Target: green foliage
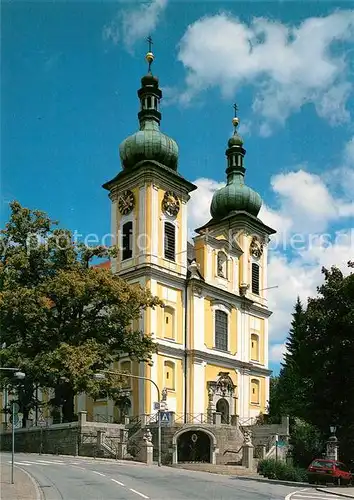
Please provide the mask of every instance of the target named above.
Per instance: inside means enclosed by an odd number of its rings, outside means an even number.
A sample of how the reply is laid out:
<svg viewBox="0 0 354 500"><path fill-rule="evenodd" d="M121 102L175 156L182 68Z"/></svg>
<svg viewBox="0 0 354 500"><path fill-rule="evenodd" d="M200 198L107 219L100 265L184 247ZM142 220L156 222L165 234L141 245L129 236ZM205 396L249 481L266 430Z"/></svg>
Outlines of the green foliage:
<svg viewBox="0 0 354 500"><path fill-rule="evenodd" d="M24 208L17 202L12 202L10 221L1 232L0 283L0 324L4 348L0 348L0 362L3 367L15 366L26 372L26 378L23 384L22 412L26 408L27 415L34 403L33 393L36 386L56 389L53 406L62 408L64 420L73 419L73 396L84 391L94 396L102 389L116 395L121 382L115 376L99 382L93 378L93 372L107 368L124 354L139 361L149 362L152 354L156 349L149 332L142 332L135 326L146 309L163 305L160 300L138 285L131 285L108 270L90 266L93 257L109 258L116 255L116 250L103 247L86 247L82 244L74 242L70 231L56 227L57 223L50 220L45 213ZM7 383L14 386L12 378L7 377Z"/></svg>
<svg viewBox="0 0 354 500"><path fill-rule="evenodd" d="M295 308L287 343L287 353L278 380L273 385L270 397L270 415L274 418L283 414L289 414L292 423L296 417L312 425L313 432L303 428L294 436L296 460L300 464L315 452L318 446L318 439L328 437L330 425L336 425L340 446L340 458L349 463L354 453L354 309L354 274L351 272L345 276L336 266L329 269L321 269L325 280L318 290L317 296L309 299L305 309L298 299ZM305 443L308 432L315 443L312 450ZM353 263L348 262L349 268L353 268Z"/></svg>
<svg viewBox="0 0 354 500"><path fill-rule="evenodd" d="M307 482L307 476L306 469L304 469L290 465L282 461L278 461L274 459L266 459L262 460L258 463L257 472L261 475L270 479L275 479L287 481L300 482Z"/></svg>
<svg viewBox="0 0 354 500"><path fill-rule="evenodd" d="M295 419L290 429L291 436L290 440L291 450L291 454L294 462L297 466L307 468L313 459L321 457L324 450L324 438L321 434L318 428L309 423L303 421L299 419Z"/></svg>

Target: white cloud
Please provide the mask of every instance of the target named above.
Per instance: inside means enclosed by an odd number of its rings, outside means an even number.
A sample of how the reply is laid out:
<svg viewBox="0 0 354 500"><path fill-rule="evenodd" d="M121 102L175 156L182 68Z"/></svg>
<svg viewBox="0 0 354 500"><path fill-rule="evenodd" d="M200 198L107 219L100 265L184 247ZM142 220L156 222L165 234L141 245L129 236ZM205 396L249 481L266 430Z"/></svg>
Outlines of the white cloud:
<svg viewBox="0 0 354 500"><path fill-rule="evenodd" d="M274 363L278 363L284 360L283 359L283 358L286 351L286 347L284 343L280 343L278 344L274 344L270 347L269 352L269 361Z"/></svg>
<svg viewBox="0 0 354 500"><path fill-rule="evenodd" d="M348 203L344 196L338 200L336 192L337 184L328 182L325 175L321 176L300 169L275 176L271 179L271 186L278 202L277 210L264 205L259 215L262 221L278 231L277 237L272 239L270 246L268 274L268 286L273 288L267 291L268 307L274 312L270 319L270 360L276 362L281 360L284 350L284 341L289 331L291 316L298 295L305 304L308 297L316 295L316 288L322 281L321 268L337 265L344 273L348 273L347 261L354 258L354 218L353 203ZM189 227L193 229L209 221L209 209L213 192L224 184L210 179L202 178L193 182L199 187L192 195L189 205ZM343 154L346 172L354 176L354 138L347 143ZM338 228L341 223L342 229L336 231L332 229L334 223ZM349 207L346 214L343 207Z"/></svg>
<svg viewBox="0 0 354 500"><path fill-rule="evenodd" d="M213 194L215 191L225 185L225 183L221 183L208 178L200 178L195 181L195 183L199 188L191 193L191 198L188 204L188 218L189 232L191 237L194 230L203 225L211 219L210 210L210 205Z"/></svg>
<svg viewBox="0 0 354 500"><path fill-rule="evenodd" d="M137 3L131 8L124 10L120 10L115 18L103 28L103 38L106 40L111 40L114 44L118 44L121 40L130 52L135 42L149 35L155 31L158 22L167 5L167 0L153 0L149 3L145 3L141 4Z"/></svg>
<svg viewBox="0 0 354 500"><path fill-rule="evenodd" d="M264 118L260 131L264 135L271 134L271 125L284 122L291 113L296 112L306 103L312 103L319 115L334 124L349 120L349 114L345 106L352 88L347 76L349 66L343 49L339 55L333 44L340 42L348 42L354 39L354 10L342 10L322 18L308 18L299 26L290 26L263 18L254 18L248 26L231 15L224 13L199 19L188 27L180 42L178 58L186 68L186 89L182 96L182 102L188 103L198 94L211 87L219 87L223 96L227 98L233 98L236 91L244 84L253 84L256 88L256 95L253 105L253 111Z"/></svg>

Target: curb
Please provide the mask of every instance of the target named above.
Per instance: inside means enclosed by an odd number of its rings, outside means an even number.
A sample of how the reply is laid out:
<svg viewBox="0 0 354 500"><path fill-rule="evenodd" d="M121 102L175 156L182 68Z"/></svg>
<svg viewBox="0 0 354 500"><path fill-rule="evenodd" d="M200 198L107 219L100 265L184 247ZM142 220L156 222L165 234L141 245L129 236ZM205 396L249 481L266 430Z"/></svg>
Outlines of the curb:
<svg viewBox="0 0 354 500"><path fill-rule="evenodd" d="M34 500L43 500L44 498L39 484L35 478L26 470L19 466L15 465L15 469L16 468L20 470L27 475L31 482L35 490L36 494L36 499Z"/></svg>
<svg viewBox="0 0 354 500"><path fill-rule="evenodd" d="M262 482L266 483L284 485L288 486L297 487L316 488L316 486L314 486L308 483L300 482L288 481L284 480L270 479L262 477L242 476L233 475L232 478L242 480L249 481ZM354 498L354 497L350 497L350 498Z"/></svg>
<svg viewBox="0 0 354 500"><path fill-rule="evenodd" d="M322 488L316 488L317 491L324 493L335 495L346 498L352 498L353 500L354 496L353 495L345 494L345 493L329 491L328 489Z"/></svg>

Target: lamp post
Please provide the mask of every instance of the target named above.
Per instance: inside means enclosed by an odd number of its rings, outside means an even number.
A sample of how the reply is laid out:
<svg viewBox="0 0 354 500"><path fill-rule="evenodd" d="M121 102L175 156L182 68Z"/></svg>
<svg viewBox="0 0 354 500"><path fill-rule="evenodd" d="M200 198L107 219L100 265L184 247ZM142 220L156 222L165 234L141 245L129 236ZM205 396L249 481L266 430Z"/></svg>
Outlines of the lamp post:
<svg viewBox="0 0 354 500"><path fill-rule="evenodd" d="M159 404L158 413L158 466L161 467L161 422L160 407L161 397L160 390L157 384L151 379L147 377L137 375L129 374L123 372L112 370L102 370L102 372L94 374L94 379L101 379L101 380L105 378L105 374L118 375L128 376L133 378L145 380L151 382L155 387L157 391Z"/></svg>
<svg viewBox="0 0 354 500"><path fill-rule="evenodd" d="M11 417L12 421L11 425L12 439L12 449L11 470L11 484L14 484L14 463L15 441L15 403L12 399L11 404ZM18 368L0 368L0 370L13 372L14 376L17 380L23 380L25 377L25 373L21 372Z"/></svg>

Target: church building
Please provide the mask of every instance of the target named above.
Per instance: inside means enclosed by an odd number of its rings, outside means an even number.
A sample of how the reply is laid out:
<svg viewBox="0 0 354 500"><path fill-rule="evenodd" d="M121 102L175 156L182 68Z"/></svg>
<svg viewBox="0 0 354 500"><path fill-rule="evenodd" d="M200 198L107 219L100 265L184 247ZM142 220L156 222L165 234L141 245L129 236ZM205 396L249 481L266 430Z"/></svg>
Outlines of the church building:
<svg viewBox="0 0 354 500"><path fill-rule="evenodd" d="M267 245L274 230L264 224L258 217L262 202L260 195L245 184L245 148L237 130L239 120L235 111L233 136L228 140L226 152L226 185L214 193L204 226L195 229L194 241L188 241L188 205L190 193L198 188L179 173L178 147L175 141L160 130L161 115L160 106L162 95L157 77L152 74L151 68L154 57L151 51L147 53L148 73L142 78L138 96L140 101L139 130L124 140L120 146L121 171L103 186L108 192L111 202L111 230L120 249L118 256L110 261L111 270L131 283L139 283L163 300L165 307L145 311L138 328L153 336L158 348L151 364L131 362L127 357L116 364L115 369L128 372L154 381L159 387L165 409L175 412L175 421L219 411L225 423L235 414L245 421L266 411L269 394L268 342L268 322L271 312L267 306ZM155 413L160 401L155 386L147 380L130 378L126 388L130 403L129 413L133 416ZM101 400L94 401L79 395L77 409L86 409L95 416L104 415L115 421L118 410L111 401Z"/></svg>

